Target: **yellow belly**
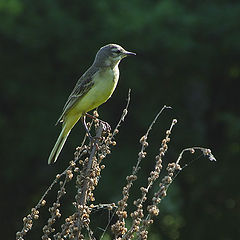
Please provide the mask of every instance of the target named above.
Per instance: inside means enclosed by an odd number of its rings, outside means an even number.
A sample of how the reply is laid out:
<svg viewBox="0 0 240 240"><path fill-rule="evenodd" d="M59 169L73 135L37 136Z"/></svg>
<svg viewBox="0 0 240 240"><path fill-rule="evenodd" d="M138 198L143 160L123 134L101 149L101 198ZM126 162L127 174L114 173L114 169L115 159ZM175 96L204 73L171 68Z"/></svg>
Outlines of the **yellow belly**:
<svg viewBox="0 0 240 240"><path fill-rule="evenodd" d="M117 68L117 65L115 69L108 68L96 73L94 77L94 84L90 90L82 97L79 100L68 112L65 117L67 118L71 117L76 118L76 121L85 113L99 106L105 102L110 98L116 87L118 81L119 75L118 66Z"/></svg>

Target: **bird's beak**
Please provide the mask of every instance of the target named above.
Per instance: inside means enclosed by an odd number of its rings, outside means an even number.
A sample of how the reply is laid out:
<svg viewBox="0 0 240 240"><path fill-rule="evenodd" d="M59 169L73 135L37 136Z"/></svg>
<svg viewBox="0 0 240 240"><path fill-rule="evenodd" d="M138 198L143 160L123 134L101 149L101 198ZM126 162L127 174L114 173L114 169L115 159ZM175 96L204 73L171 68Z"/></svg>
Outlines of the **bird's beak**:
<svg viewBox="0 0 240 240"><path fill-rule="evenodd" d="M125 57L127 56L131 56L132 55L133 56L137 54L132 52L126 51L123 53Z"/></svg>

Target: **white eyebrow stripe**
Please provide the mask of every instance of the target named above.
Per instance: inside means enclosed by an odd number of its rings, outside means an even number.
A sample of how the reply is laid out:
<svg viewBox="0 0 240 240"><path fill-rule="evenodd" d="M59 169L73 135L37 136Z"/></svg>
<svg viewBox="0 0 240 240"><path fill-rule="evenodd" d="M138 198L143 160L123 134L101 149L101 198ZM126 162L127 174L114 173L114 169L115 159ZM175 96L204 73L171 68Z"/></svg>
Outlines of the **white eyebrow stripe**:
<svg viewBox="0 0 240 240"><path fill-rule="evenodd" d="M117 48L112 48L111 50L116 52L117 51L121 51L121 49Z"/></svg>

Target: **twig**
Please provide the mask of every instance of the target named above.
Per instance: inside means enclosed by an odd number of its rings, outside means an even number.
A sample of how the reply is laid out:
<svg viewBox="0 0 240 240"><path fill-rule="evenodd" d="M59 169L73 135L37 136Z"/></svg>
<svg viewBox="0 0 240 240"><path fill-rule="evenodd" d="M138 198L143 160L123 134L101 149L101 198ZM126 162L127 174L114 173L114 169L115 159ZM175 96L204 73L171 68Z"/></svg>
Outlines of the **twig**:
<svg viewBox="0 0 240 240"><path fill-rule="evenodd" d="M162 113L165 109L173 109L171 108L173 107L169 106L164 105L162 108L157 114L152 122L149 126L145 134L140 140L140 142L142 145L140 153L144 153L145 148L148 146L147 142L146 141L151 130L153 126L156 122L158 118ZM139 154L138 162L137 163L132 174L135 175L139 169L139 166L141 162L142 158L142 154Z"/></svg>
<svg viewBox="0 0 240 240"><path fill-rule="evenodd" d="M210 149L205 148L201 147L190 147L192 148L187 148L183 149L181 153L180 153L178 158L176 162L176 164L180 164L179 163L182 158L184 153L188 151L193 154L194 152L195 154L195 150L199 150L202 151L202 152L204 156L208 156L209 160L212 161L216 161L216 159L213 154L212 154Z"/></svg>
<svg viewBox="0 0 240 240"><path fill-rule="evenodd" d="M85 171L85 175L86 177L84 181L81 193L78 204L81 205L85 205L86 203L86 198L88 186L89 179L88 178L89 174L91 170L93 161L93 157L95 156L97 150L97 146L99 142L100 137L102 136L103 129L103 125L100 121L100 124L98 128L97 129L96 137L95 142L93 145L88 161L87 167Z"/></svg>
<svg viewBox="0 0 240 240"><path fill-rule="evenodd" d="M115 235L116 238L122 235L122 239L128 239L128 236L133 234L134 231L137 231L135 224L134 223L129 231L128 231L125 224L125 220L127 217L127 211L125 210L127 206L127 202L129 197L129 194L130 190L137 178L137 173L140 169L139 165L140 165L142 159L145 158L146 154L145 149L147 148L148 144L147 139L150 131L160 115L165 109L172 108L165 105L158 113L155 117L147 130L145 134L140 140L141 145L141 149L138 155L138 158L136 166L134 167L131 175L126 177L127 183L123 188L122 194L123 193L122 199L118 202L118 208L116 209L116 213L119 219L113 226L112 224L112 230ZM136 205L140 204L139 200L135 205Z"/></svg>
<svg viewBox="0 0 240 240"><path fill-rule="evenodd" d="M124 121L126 116L128 112L128 108L130 103L131 97L131 89L129 89L128 94L127 103L123 111L120 119L115 128L111 137L110 138L111 141L113 137L118 133L118 129L123 121Z"/></svg>

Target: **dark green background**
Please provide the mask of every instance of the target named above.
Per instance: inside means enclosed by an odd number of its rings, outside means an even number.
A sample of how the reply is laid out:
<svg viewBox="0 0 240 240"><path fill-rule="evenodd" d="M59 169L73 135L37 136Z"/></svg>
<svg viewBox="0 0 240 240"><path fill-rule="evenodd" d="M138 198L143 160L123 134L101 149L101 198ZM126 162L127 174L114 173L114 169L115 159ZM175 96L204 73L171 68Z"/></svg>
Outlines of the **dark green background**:
<svg viewBox="0 0 240 240"><path fill-rule="evenodd" d="M138 56L125 59L120 65L121 73L119 85L110 101L100 108L100 117L114 126L121 115L121 111L125 105L128 89L132 88L132 99L129 110L129 114L116 139L118 143L113 152L105 161L106 166L96 193L96 202L106 203L116 201L121 197L121 188L136 161L140 147L138 141L157 112L164 104L171 105L174 109L164 112L150 136L149 158L144 160L137 186L144 185L148 174L153 166L153 157L157 152L162 138L172 119L177 118L178 122L171 137L169 153L165 159L166 163L175 159L184 147L200 145L211 148L218 161L214 164L201 156L200 152L190 156L186 155L188 160L197 159L177 177L160 209L160 214L150 232L151 239L203 239L234 240L239 237L240 208L239 175L240 131L239 98L240 63L240 2L231 0L208 1L198 0L166 0L162 1L146 0L123 0L119 1L105 0L94 1L60 0L0 0L0 80L1 92L0 96L1 160L1 239L13 239L15 232L22 227L21 219L36 203L56 174L64 169L71 158L75 147L80 144L84 130L81 124L75 127L57 163L53 166L47 166L47 158L60 131L60 126L53 127L61 112L62 108L76 81L91 64L98 49L108 43L118 43L128 50L136 52ZM27 239L39 239L39 233L33 231ZM139 193L136 188L131 194L136 199ZM71 204L71 199L65 205ZM74 186L70 191L75 192Z"/></svg>

